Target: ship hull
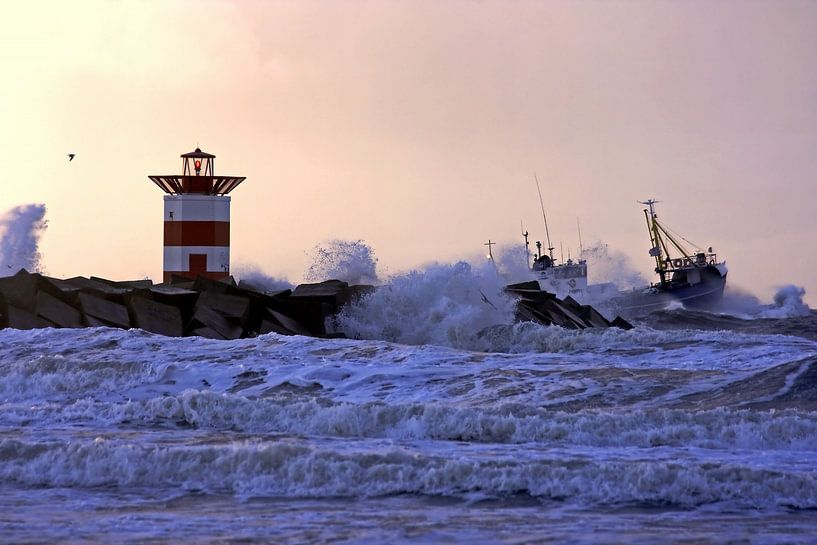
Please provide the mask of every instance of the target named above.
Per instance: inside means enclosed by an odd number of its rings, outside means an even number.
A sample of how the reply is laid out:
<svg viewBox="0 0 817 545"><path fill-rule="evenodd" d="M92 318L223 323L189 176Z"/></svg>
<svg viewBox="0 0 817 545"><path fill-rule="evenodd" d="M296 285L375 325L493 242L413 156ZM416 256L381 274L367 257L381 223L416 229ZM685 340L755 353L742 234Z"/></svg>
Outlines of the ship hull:
<svg viewBox="0 0 817 545"><path fill-rule="evenodd" d="M726 282L727 272L726 267L720 264L707 267L701 271L701 281L693 285L672 285L662 286L658 285L624 294L614 300L614 307L625 316L633 317L664 309L674 303L681 303L686 308L698 310L714 310L718 308L722 300Z"/></svg>
<svg viewBox="0 0 817 545"><path fill-rule="evenodd" d="M711 310L719 306L722 300L726 282L726 276L713 276L705 281L693 286L689 286L676 288L671 288L664 291L669 295L680 302L686 307L694 309Z"/></svg>

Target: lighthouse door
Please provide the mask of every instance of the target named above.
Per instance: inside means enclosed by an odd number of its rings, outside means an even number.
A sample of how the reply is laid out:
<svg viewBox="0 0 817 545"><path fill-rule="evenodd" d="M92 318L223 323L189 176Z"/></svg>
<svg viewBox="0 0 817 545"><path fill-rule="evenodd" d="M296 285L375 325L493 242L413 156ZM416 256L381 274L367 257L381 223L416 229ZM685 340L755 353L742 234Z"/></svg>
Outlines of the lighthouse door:
<svg viewBox="0 0 817 545"><path fill-rule="evenodd" d="M207 254L189 254L189 271L191 276L196 275L205 275L207 268Z"/></svg>

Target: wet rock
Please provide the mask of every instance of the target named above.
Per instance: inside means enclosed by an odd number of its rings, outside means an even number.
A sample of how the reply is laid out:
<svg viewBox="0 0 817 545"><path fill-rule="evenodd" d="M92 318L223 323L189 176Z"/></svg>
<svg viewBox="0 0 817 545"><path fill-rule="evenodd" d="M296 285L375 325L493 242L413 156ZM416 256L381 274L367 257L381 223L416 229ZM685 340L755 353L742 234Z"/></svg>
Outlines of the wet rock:
<svg viewBox="0 0 817 545"><path fill-rule="evenodd" d="M248 318L250 307L250 300L247 296L231 295L209 291L205 291L200 294L196 304L206 306L214 310L226 318L233 319L243 322Z"/></svg>
<svg viewBox="0 0 817 545"><path fill-rule="evenodd" d="M2 318L0 322L4 328L10 328L24 330L49 327L55 327L55 324L26 310L18 308L12 305L5 305L2 312Z"/></svg>
<svg viewBox="0 0 817 545"><path fill-rule="evenodd" d="M339 280L329 280L324 282L309 284L303 284L296 287L292 292L290 298L296 300L302 300L326 303L337 309L348 302L350 297L349 284Z"/></svg>
<svg viewBox="0 0 817 545"><path fill-rule="evenodd" d="M610 325L624 330L631 330L634 326L632 325L624 319L619 316L617 316L611 323Z"/></svg>
<svg viewBox="0 0 817 545"><path fill-rule="evenodd" d="M144 330L163 335L177 337L182 336L183 332L181 313L179 308L141 297L134 297L129 300L128 307L130 317L134 326Z"/></svg>
<svg viewBox="0 0 817 545"><path fill-rule="evenodd" d="M310 330L296 320L293 319L281 313L271 309L266 309L267 316L265 321L272 324L276 324L284 330L290 332L287 334L303 335L307 336L311 335Z"/></svg>
<svg viewBox="0 0 817 545"><path fill-rule="evenodd" d="M44 291L38 291L36 299L36 314L60 327L73 328L78 328L83 326L82 315L78 310L49 294Z"/></svg>
<svg viewBox="0 0 817 545"><path fill-rule="evenodd" d="M86 320L90 317L100 320L110 325L126 329L130 327L130 320L127 307L87 293L80 293L78 296L81 309L86 316Z"/></svg>
<svg viewBox="0 0 817 545"><path fill-rule="evenodd" d="M38 281L37 277L28 273L25 269L21 269L18 273L13 276L0 278L0 293L7 303L19 309L34 313L36 308L36 296L38 289Z"/></svg>
<svg viewBox="0 0 817 545"><path fill-rule="evenodd" d="M207 306L197 304L192 318L184 330L191 332L191 334L212 337L209 331L202 335L201 331L207 329L215 331L222 339L237 339L241 337L243 331L241 326L234 324L214 310Z"/></svg>

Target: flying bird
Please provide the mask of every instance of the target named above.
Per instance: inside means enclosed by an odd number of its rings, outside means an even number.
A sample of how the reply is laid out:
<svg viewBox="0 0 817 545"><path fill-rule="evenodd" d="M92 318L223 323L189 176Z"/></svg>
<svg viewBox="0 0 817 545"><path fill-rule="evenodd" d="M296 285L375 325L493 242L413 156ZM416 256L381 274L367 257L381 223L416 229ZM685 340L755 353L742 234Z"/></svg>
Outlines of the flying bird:
<svg viewBox="0 0 817 545"><path fill-rule="evenodd" d="M67 155L69 159L69 163L70 162L74 159L75 155L74 153L71 153L67 154Z"/></svg>

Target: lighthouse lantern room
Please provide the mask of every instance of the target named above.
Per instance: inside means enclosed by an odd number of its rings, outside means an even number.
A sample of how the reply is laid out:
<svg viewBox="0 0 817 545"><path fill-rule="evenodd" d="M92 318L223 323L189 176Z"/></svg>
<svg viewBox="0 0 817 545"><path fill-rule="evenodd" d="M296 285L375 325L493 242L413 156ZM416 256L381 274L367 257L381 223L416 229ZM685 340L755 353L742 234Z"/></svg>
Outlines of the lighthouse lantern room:
<svg viewBox="0 0 817 545"><path fill-rule="evenodd" d="M214 172L214 156L197 148L192 152L182 154L182 175L149 175L150 179L166 193L164 197L164 238L163 281L169 282L174 275L194 279L198 276L217 279L229 277L230 215L230 194L246 177L228 176L216 176Z"/></svg>

